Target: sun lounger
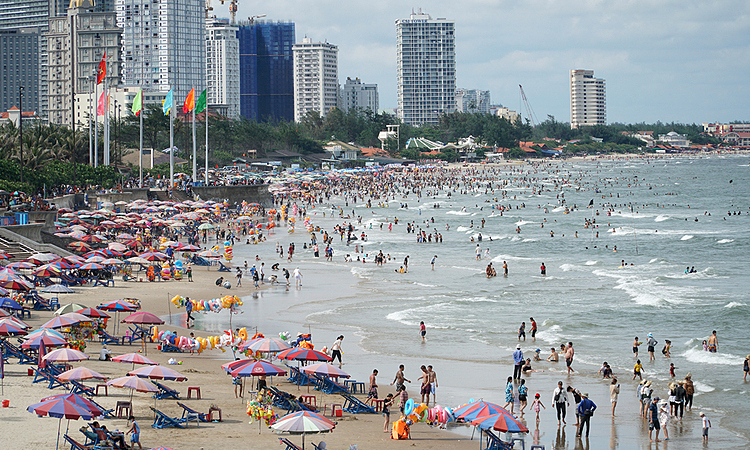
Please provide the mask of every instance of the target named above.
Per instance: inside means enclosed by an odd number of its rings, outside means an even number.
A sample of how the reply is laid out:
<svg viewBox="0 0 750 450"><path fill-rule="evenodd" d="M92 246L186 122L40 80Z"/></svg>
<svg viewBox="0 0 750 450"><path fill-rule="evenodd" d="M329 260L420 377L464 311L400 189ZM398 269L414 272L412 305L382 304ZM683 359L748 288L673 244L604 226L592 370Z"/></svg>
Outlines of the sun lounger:
<svg viewBox="0 0 750 450"><path fill-rule="evenodd" d="M182 420L189 420L188 417L195 415L199 421L204 422L210 422L207 414L201 413L187 406L180 402L177 402L178 405L183 408L183 413Z"/></svg>
<svg viewBox="0 0 750 450"><path fill-rule="evenodd" d="M54 373L48 368L31 367L34 372L34 378L31 383L45 382L49 383L48 389L53 389L57 387L61 387L68 388L67 383L61 382L57 377L58 373Z"/></svg>
<svg viewBox="0 0 750 450"><path fill-rule="evenodd" d="M295 367L289 367L290 375L288 379L291 383L297 384L299 386L313 385L317 385L316 380L312 380L309 376Z"/></svg>
<svg viewBox="0 0 750 450"><path fill-rule="evenodd" d="M88 445L83 444L75 440L67 434L65 434L64 437L65 441L69 443L71 446L71 450L94 450L95 446L95 445L92 444Z"/></svg>
<svg viewBox="0 0 750 450"><path fill-rule="evenodd" d="M513 450L513 444L504 442L495 434L488 430L483 430L487 437L488 447L484 450Z"/></svg>
<svg viewBox="0 0 750 450"><path fill-rule="evenodd" d="M17 347L6 340L2 343L3 347L3 355L6 359L11 357L20 359L19 360L18 364L36 364L37 360L34 356L28 353L19 347Z"/></svg>
<svg viewBox="0 0 750 450"><path fill-rule="evenodd" d="M105 330L98 330L99 340L101 344L107 344L124 345L126 339L129 340L129 336L116 337L111 335Z"/></svg>
<svg viewBox="0 0 750 450"><path fill-rule="evenodd" d="M285 409L289 410L291 405L290 403L291 395L276 388L272 386L266 386L266 390L271 397L271 403L275 406L281 409Z"/></svg>
<svg viewBox="0 0 750 450"><path fill-rule="evenodd" d="M161 344L161 351L164 352L169 352L182 353L182 350L181 350L176 346L167 342L163 341Z"/></svg>
<svg viewBox="0 0 750 450"><path fill-rule="evenodd" d="M331 379L330 378L316 375L310 377L312 378L316 378L319 382L317 390L318 389L327 394L344 393L348 393L350 392L348 388Z"/></svg>
<svg viewBox="0 0 750 450"><path fill-rule="evenodd" d="M303 411L318 412L318 410L314 407L297 399L291 398L289 401L289 406L287 409L287 414L292 412Z"/></svg>
<svg viewBox="0 0 750 450"><path fill-rule="evenodd" d="M186 428L182 424L182 419L172 418L168 416L162 412L152 407L149 408L154 411L155 415L155 419L152 425L153 428L159 429L175 427L178 428Z"/></svg>
<svg viewBox="0 0 750 450"><path fill-rule="evenodd" d="M376 413L374 407L368 405L363 402L359 399L353 395L349 393L341 393L345 400L344 404L342 409L347 412L354 414L365 413Z"/></svg>
<svg viewBox="0 0 750 450"><path fill-rule="evenodd" d="M229 272L233 271L228 267L224 265L221 261L217 261L220 267L219 267L218 271L221 272Z"/></svg>
<svg viewBox="0 0 750 450"><path fill-rule="evenodd" d="M59 284L62 284L66 286L74 286L81 285L86 281L82 279L82 278L74 276L70 274L61 274L60 277L61 283Z"/></svg>
<svg viewBox="0 0 750 450"><path fill-rule="evenodd" d="M179 392L164 385L154 380L151 380L152 382L159 390L153 397L157 399L162 399L171 398L176 400L180 400Z"/></svg>
<svg viewBox="0 0 750 450"><path fill-rule="evenodd" d="M302 448L293 443L286 438L279 438L280 442L280 444L285 445L286 445L286 449L284 450L302 450Z"/></svg>
<svg viewBox="0 0 750 450"><path fill-rule="evenodd" d="M108 409L104 407L97 403L94 399L90 398L87 400L93 404L102 411L102 416L109 418L113 418L115 417L113 413L114 413L115 409Z"/></svg>
<svg viewBox="0 0 750 450"><path fill-rule="evenodd" d="M76 380L70 380L69 382L72 386L71 393L79 394L83 394L89 396L93 396L95 388L87 386Z"/></svg>

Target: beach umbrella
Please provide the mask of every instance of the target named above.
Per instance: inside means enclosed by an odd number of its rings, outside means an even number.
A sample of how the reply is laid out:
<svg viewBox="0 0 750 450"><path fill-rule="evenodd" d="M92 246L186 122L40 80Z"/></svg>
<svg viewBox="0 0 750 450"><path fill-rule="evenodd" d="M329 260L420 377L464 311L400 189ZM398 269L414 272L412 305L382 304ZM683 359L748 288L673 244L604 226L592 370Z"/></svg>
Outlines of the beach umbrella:
<svg viewBox="0 0 750 450"><path fill-rule="evenodd" d="M64 395L55 396L44 399L39 403L29 406L26 410L39 416L47 416L59 419L57 442L56 449L59 445L59 441L61 422L62 418L77 420L81 418L85 420L91 420L92 418L102 414L102 411L96 408L96 413L90 409L80 405L75 398L71 396L81 397L74 394L62 394Z"/></svg>
<svg viewBox="0 0 750 450"><path fill-rule="evenodd" d="M14 274L8 273L8 271L4 271L0 276L0 286L5 287L3 288L19 291L27 291L32 289L33 287L31 284Z"/></svg>
<svg viewBox="0 0 750 450"><path fill-rule="evenodd" d="M129 376L136 376L141 378L158 379L173 381L186 381L187 377L170 368L159 365L148 365L132 371L127 374Z"/></svg>
<svg viewBox="0 0 750 450"><path fill-rule="evenodd" d="M169 256L163 253L159 252L146 252L139 255L140 257L149 261L164 261L170 258L169 257Z"/></svg>
<svg viewBox="0 0 750 450"><path fill-rule="evenodd" d="M244 359L242 360L237 360L226 363L221 366L226 372L230 373L237 368L244 365L252 362L256 360L254 359Z"/></svg>
<svg viewBox="0 0 750 450"><path fill-rule="evenodd" d="M286 360L309 361L332 361L332 358L324 353L312 349L308 349L301 347L296 347L284 351L276 355L277 358Z"/></svg>
<svg viewBox="0 0 750 450"><path fill-rule="evenodd" d="M32 275L39 277L56 277L61 276L62 270L49 264L46 264L41 266L32 272Z"/></svg>
<svg viewBox="0 0 750 450"><path fill-rule="evenodd" d="M137 310L137 307L133 304L129 302L121 300L117 300L99 305L97 308L102 310L120 312L132 312Z"/></svg>
<svg viewBox="0 0 750 450"><path fill-rule="evenodd" d="M153 361L148 358L137 353L127 353L129 354L120 355L112 358L112 361L117 362L128 363L132 363L132 367L134 368L135 364L148 365L155 365L159 364Z"/></svg>
<svg viewBox="0 0 750 450"><path fill-rule="evenodd" d="M40 328L36 330L29 333L26 339L31 339L38 336L54 336L65 340L65 336L59 332L55 330L46 328Z"/></svg>
<svg viewBox="0 0 750 450"><path fill-rule="evenodd" d="M33 263L39 265L46 264L61 258L58 255L50 253L39 253L29 256L25 261Z"/></svg>
<svg viewBox="0 0 750 450"><path fill-rule="evenodd" d="M9 295L10 292L4 288L0 287L0 296L5 296Z"/></svg>
<svg viewBox="0 0 750 450"><path fill-rule="evenodd" d="M78 311L86 306L75 303L72 303L64 305L54 312L53 315L58 316L69 313Z"/></svg>
<svg viewBox="0 0 750 450"><path fill-rule="evenodd" d="M61 284L53 284L53 285L46 287L41 290L44 293L74 293L75 291L69 287Z"/></svg>
<svg viewBox="0 0 750 450"><path fill-rule="evenodd" d="M498 414L502 411L505 411L503 407L499 405L481 400L479 400L463 406L455 410L454 415L457 421L470 422L478 418Z"/></svg>
<svg viewBox="0 0 750 450"><path fill-rule="evenodd" d="M0 253L0 260L3 260L13 258L13 255L7 253L1 252Z"/></svg>
<svg viewBox="0 0 750 450"><path fill-rule="evenodd" d="M187 252L195 252L200 250L200 247L190 244L184 244L186 245L182 245L177 249L179 250Z"/></svg>
<svg viewBox="0 0 750 450"><path fill-rule="evenodd" d="M96 263L100 264L107 259L103 256L97 253L97 254L89 257L84 261L87 263Z"/></svg>
<svg viewBox="0 0 750 450"><path fill-rule="evenodd" d="M248 342L247 344L243 345L244 349L250 350L254 352L259 351L263 353L273 353L280 352L286 350L290 348L284 341L278 338L261 338Z"/></svg>
<svg viewBox="0 0 750 450"><path fill-rule="evenodd" d="M6 297L2 297L1 299L0 297L0 308L8 310L12 310L19 311L23 309L23 307L16 301L10 298Z"/></svg>
<svg viewBox="0 0 750 450"><path fill-rule="evenodd" d="M10 323L16 326L25 330L32 328L22 320L16 317L17 316L10 315L4 311L5 310L0 309L0 323ZM3 318L2 314L7 314Z"/></svg>
<svg viewBox="0 0 750 450"><path fill-rule="evenodd" d="M13 322L8 320L0 320L0 336L15 336L28 334L24 328Z"/></svg>
<svg viewBox="0 0 750 450"><path fill-rule="evenodd" d="M50 263L49 264L50 267L54 267L60 269L73 269L75 266L69 262L64 259L59 259L61 260L54 261Z"/></svg>
<svg viewBox="0 0 750 450"><path fill-rule="evenodd" d="M41 326L44 328L66 328L81 322L91 322L90 318L77 313L67 313L59 316L55 317Z"/></svg>
<svg viewBox="0 0 750 450"><path fill-rule="evenodd" d="M112 250L114 250L118 252L124 252L128 250L126 245L117 242L113 242L108 244L108 248Z"/></svg>
<svg viewBox="0 0 750 450"><path fill-rule="evenodd" d="M98 263L86 263L79 266L79 269L84 270L99 270L104 268L104 266Z"/></svg>
<svg viewBox="0 0 750 450"><path fill-rule="evenodd" d="M75 241L68 244L67 247L72 249L76 251L83 252L87 251L91 249L90 245L84 242L80 241Z"/></svg>
<svg viewBox="0 0 750 450"><path fill-rule="evenodd" d="M92 370L85 367L78 367L64 372L57 377L61 381L65 382L73 380L75 381L79 381L91 379L99 379L103 380L107 378L107 377L97 372Z"/></svg>
<svg viewBox="0 0 750 450"><path fill-rule="evenodd" d="M198 225L198 230L210 230L215 228L215 226L209 223L204 223L199 226ZM208 213L208 211L205 212Z"/></svg>
<svg viewBox="0 0 750 450"><path fill-rule="evenodd" d="M477 426L481 429L493 429L500 432L521 433L525 433L529 432L529 429L506 410L502 409L500 413L484 417L480 417L472 421L471 424Z"/></svg>
<svg viewBox="0 0 750 450"><path fill-rule="evenodd" d="M221 256L221 254L215 251L211 250L206 250L201 252L200 253L199 251L198 256L205 257L215 258Z"/></svg>
<svg viewBox="0 0 750 450"><path fill-rule="evenodd" d="M0 309L0 318L10 317L10 313L2 309Z"/></svg>
<svg viewBox="0 0 750 450"><path fill-rule="evenodd" d="M130 403L132 404L133 391L142 392L158 392L159 390L153 383L145 381L144 379L136 376L126 376L111 380L106 383L109 386L130 389Z"/></svg>
<svg viewBox="0 0 750 450"><path fill-rule="evenodd" d="M286 371L266 361L258 360L254 360L234 369L231 373L231 377L264 376L270 376L285 375Z"/></svg>
<svg viewBox="0 0 750 450"><path fill-rule="evenodd" d="M136 264L148 264L151 262L147 260L138 256L134 256L126 259L125 262Z"/></svg>
<svg viewBox="0 0 750 450"><path fill-rule="evenodd" d="M120 322L125 323L138 324L159 325L164 324L164 321L154 314L143 311L139 311L132 314L128 316Z"/></svg>
<svg viewBox="0 0 750 450"><path fill-rule="evenodd" d="M111 318L109 317L111 316L104 312L94 308L83 308L83 309L76 311L78 313L90 318Z"/></svg>
<svg viewBox="0 0 750 450"><path fill-rule="evenodd" d="M304 450L305 446L304 441L305 435L314 433L329 432L335 428L335 423L328 419L320 415L310 411L300 411L283 416L270 427L278 431L302 435L302 449Z"/></svg>
<svg viewBox="0 0 750 450"><path fill-rule="evenodd" d="M89 359L89 356L82 352L74 349L68 348L61 348L52 351L46 354L43 358L44 361L51 362L69 362L80 361L84 360Z"/></svg>
<svg viewBox="0 0 750 450"><path fill-rule="evenodd" d="M349 378L350 375L338 368L328 363L318 363L307 366L302 369L305 373L338 378L338 377L345 378Z"/></svg>
<svg viewBox="0 0 750 450"><path fill-rule="evenodd" d="M68 344L67 340L52 334L38 334L32 337L30 334L25 342L20 346L24 349L38 349L43 345L47 347L63 346Z"/></svg>
<svg viewBox="0 0 750 450"><path fill-rule="evenodd" d="M35 265L29 262L23 261L18 261L20 262L15 262L10 264L6 266L6 269L16 270L23 269L30 269L35 267Z"/></svg>

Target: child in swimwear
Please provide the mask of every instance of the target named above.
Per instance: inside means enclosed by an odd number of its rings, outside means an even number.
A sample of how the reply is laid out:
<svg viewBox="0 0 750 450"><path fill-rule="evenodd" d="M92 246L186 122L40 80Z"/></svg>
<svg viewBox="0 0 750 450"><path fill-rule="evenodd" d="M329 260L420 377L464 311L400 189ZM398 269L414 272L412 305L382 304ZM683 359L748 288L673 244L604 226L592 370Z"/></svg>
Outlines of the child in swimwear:
<svg viewBox="0 0 750 450"><path fill-rule="evenodd" d="M546 408L542 403L540 399L540 394L536 392L535 397L535 398L532 403L532 410L535 411L536 415L536 419L537 423L538 423L540 419L539 418L540 409L543 408L546 410Z"/></svg>
<svg viewBox="0 0 750 450"><path fill-rule="evenodd" d="M675 378L675 369L674 363L670 363L669 371L670 375L671 378Z"/></svg>
<svg viewBox="0 0 750 450"><path fill-rule="evenodd" d="M640 360L637 360L637 361L634 367L634 371L633 380L635 380L636 376L641 380L642 380L642 376L641 372L643 368Z"/></svg>
<svg viewBox="0 0 750 450"><path fill-rule="evenodd" d="M706 339L705 341L704 339L702 344L703 348L703 351L708 351L708 347Z"/></svg>

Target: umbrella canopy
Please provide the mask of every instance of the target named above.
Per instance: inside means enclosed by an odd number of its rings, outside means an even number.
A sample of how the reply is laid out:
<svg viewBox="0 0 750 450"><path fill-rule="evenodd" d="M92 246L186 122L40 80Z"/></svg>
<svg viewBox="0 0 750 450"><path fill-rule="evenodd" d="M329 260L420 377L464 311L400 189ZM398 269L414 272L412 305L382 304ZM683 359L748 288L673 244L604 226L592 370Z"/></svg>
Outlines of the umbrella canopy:
<svg viewBox="0 0 750 450"><path fill-rule="evenodd" d="M280 352L286 350L290 348L284 341L278 338L260 338L262 339L257 339L250 342L246 345L243 345L244 349L248 349L254 352L259 351L265 353L271 353Z"/></svg>
<svg viewBox="0 0 750 450"><path fill-rule="evenodd" d="M36 266L32 263L24 261L20 261L18 262L12 263L6 266L7 269L17 270L20 269L30 269Z"/></svg>
<svg viewBox="0 0 750 450"><path fill-rule="evenodd" d="M74 293L75 291L69 287L64 285L59 284L56 284L49 286L42 289L41 291L45 293Z"/></svg>
<svg viewBox="0 0 750 450"><path fill-rule="evenodd" d="M63 346L68 344L67 340L63 338L54 335L38 334L38 335L31 337L20 346L24 349L38 349L43 343L45 347Z"/></svg>
<svg viewBox="0 0 750 450"><path fill-rule="evenodd" d="M143 324L157 325L164 324L164 321L154 314L142 311L140 311L130 315L121 321L122 323Z"/></svg>
<svg viewBox="0 0 750 450"><path fill-rule="evenodd" d="M524 433L530 432L528 428L514 417L506 410L502 409L500 413L478 418L470 423L477 426L482 429L493 429L501 432Z"/></svg>
<svg viewBox="0 0 750 450"><path fill-rule="evenodd" d="M128 388L140 392L158 392L158 388L151 383L146 381L142 378L135 376L126 376L111 380L106 383L109 386L124 388Z"/></svg>
<svg viewBox="0 0 750 450"><path fill-rule="evenodd" d="M86 263L79 266L79 269L84 270L99 270L104 268L105 267L101 264L97 263Z"/></svg>
<svg viewBox="0 0 750 450"><path fill-rule="evenodd" d="M215 226L209 223L204 223L199 226L198 225L198 230L210 230L214 228L215 228Z"/></svg>
<svg viewBox="0 0 750 450"><path fill-rule="evenodd" d="M37 264L46 264L61 258L58 255L50 253L39 253L32 255L25 260Z"/></svg>
<svg viewBox="0 0 750 450"><path fill-rule="evenodd" d="M90 245L84 242L80 241L76 241L68 244L67 247L77 251L83 252L91 249Z"/></svg>
<svg viewBox="0 0 750 450"><path fill-rule="evenodd" d="M103 410L91 401L86 398L74 393L63 393L44 398L42 401L43 402L49 401L57 399L63 399L78 406L91 413L95 417L99 417L103 415Z"/></svg>
<svg viewBox="0 0 750 450"><path fill-rule="evenodd" d="M314 433L331 431L335 427L335 423L328 419L320 415L310 411L299 411L285 416L276 421L271 427L278 431L284 431L292 433Z"/></svg>
<svg viewBox="0 0 750 450"><path fill-rule="evenodd" d="M173 381L186 381L187 377L167 367L159 365L148 365L132 371L127 374L129 376L136 376L141 378L158 379Z"/></svg>
<svg viewBox="0 0 750 450"><path fill-rule="evenodd" d="M39 336L54 336L63 339L66 337L56 330L44 328L40 328L32 332L25 338L30 339Z"/></svg>
<svg viewBox="0 0 750 450"><path fill-rule="evenodd" d="M9 315L2 317L2 314L0 314L0 323L10 323L16 326L25 330L32 328L27 323L20 319L15 316ZM3 314L8 314L3 311L5 310L0 310Z"/></svg>
<svg viewBox="0 0 750 450"><path fill-rule="evenodd" d="M108 318L111 316L106 313L97 309L91 308L84 308L75 312L78 312L77 313L90 318Z"/></svg>
<svg viewBox="0 0 750 450"><path fill-rule="evenodd" d="M284 351L275 356L280 359L303 361L332 361L332 358L324 353L314 350L300 347L296 347Z"/></svg>
<svg viewBox="0 0 750 450"><path fill-rule="evenodd" d="M131 303L122 300L118 300L102 304L98 306L97 305L97 309L109 311L125 312L129 312L136 311L136 306Z"/></svg>
<svg viewBox="0 0 750 450"><path fill-rule="evenodd" d="M286 371L268 362L260 360L255 360L244 365L238 367L231 372L231 377L264 376L286 375Z"/></svg>
<svg viewBox="0 0 750 450"><path fill-rule="evenodd" d="M80 361L84 360L89 359L89 356L82 352L74 349L68 348L61 348L52 351L46 354L42 359L49 362L65 362Z"/></svg>
<svg viewBox="0 0 750 450"><path fill-rule="evenodd" d="M478 418L497 414L505 410L499 405L481 400L479 400L468 404L459 408L454 411L455 420L462 420L466 422L470 422Z"/></svg>
<svg viewBox="0 0 750 450"><path fill-rule="evenodd" d="M9 294L9 291L4 288L0 287L0 296L5 296Z"/></svg>
<svg viewBox="0 0 750 450"><path fill-rule="evenodd" d="M62 274L62 270L57 267L53 266L49 264L46 264L41 266L32 272L32 275L39 277L56 277Z"/></svg>
<svg viewBox="0 0 750 450"><path fill-rule="evenodd" d="M0 286L5 287L3 288L19 291L27 291L32 289L33 287L31 284L15 275L5 271L0 276Z"/></svg>
<svg viewBox="0 0 750 450"><path fill-rule="evenodd" d="M91 420L95 415L90 411L80 406L76 403L65 397L53 397L51 399L29 406L27 410L40 416L48 416L57 418L76 419L82 418L85 420Z"/></svg>
<svg viewBox="0 0 750 450"><path fill-rule="evenodd" d="M8 320L0 320L0 336L15 336L28 334L24 328L13 322Z"/></svg>
<svg viewBox="0 0 750 450"><path fill-rule="evenodd" d="M86 306L75 303L72 303L64 305L54 312L54 316L59 316L65 314L78 311L84 308L86 308Z"/></svg>
<svg viewBox="0 0 750 450"><path fill-rule="evenodd" d="M4 298L0 298L0 308L8 310L14 310L19 311L23 309L23 307L16 301L12 299L7 297L2 297Z"/></svg>
<svg viewBox="0 0 750 450"><path fill-rule="evenodd" d="M112 358L112 361L118 362L138 364L149 365L157 365L157 363L137 353L127 353L129 354L120 355Z"/></svg>
<svg viewBox="0 0 750 450"><path fill-rule="evenodd" d="M91 322L91 319L81 314L71 312L55 317L41 326L44 328L62 328L69 327L78 323L83 322Z"/></svg>
<svg viewBox="0 0 750 450"><path fill-rule="evenodd" d="M338 368L328 363L318 363L307 366L302 369L305 373L311 374L315 374L324 376L333 377L349 378L350 375Z"/></svg>
<svg viewBox="0 0 750 450"><path fill-rule="evenodd" d="M64 382L73 380L78 381L90 379L99 379L103 380L107 378L103 375L97 372L92 370L85 367L79 367L64 372L58 376L58 379Z"/></svg>
<svg viewBox="0 0 750 450"><path fill-rule="evenodd" d="M164 261L170 258L169 257L169 256L163 253L159 252L146 252L138 256L149 261Z"/></svg>

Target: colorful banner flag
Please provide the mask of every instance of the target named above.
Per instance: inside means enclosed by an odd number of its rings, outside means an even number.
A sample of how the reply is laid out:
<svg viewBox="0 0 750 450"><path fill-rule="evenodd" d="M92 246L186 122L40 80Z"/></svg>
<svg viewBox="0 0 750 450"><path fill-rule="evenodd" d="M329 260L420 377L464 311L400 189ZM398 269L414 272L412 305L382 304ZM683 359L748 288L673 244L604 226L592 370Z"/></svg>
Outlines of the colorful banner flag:
<svg viewBox="0 0 750 450"><path fill-rule="evenodd" d="M170 111L173 106L173 89L170 89L170 90L166 96L164 101L163 104L163 111L164 115L169 115Z"/></svg>
<svg viewBox="0 0 750 450"><path fill-rule="evenodd" d="M183 105L183 113L187 114L193 110L195 106L195 100L194 95L195 91L193 87L189 93L185 100L184 104Z"/></svg>
<svg viewBox="0 0 750 450"><path fill-rule="evenodd" d="M132 107L131 109L133 113L137 116L142 112L142 90L141 88L136 96L133 101Z"/></svg>
<svg viewBox="0 0 750 450"><path fill-rule="evenodd" d="M106 97L106 93L107 92L103 91L100 96L97 106L97 115L102 115L102 116L106 114L106 105L107 101Z"/></svg>
<svg viewBox="0 0 750 450"><path fill-rule="evenodd" d="M98 66L97 75L97 85L102 83L104 79L106 76L106 52L105 52Z"/></svg>
<svg viewBox="0 0 750 450"><path fill-rule="evenodd" d="M195 110L196 114L198 114L206 110L207 104L207 91L205 88L200 95L196 103Z"/></svg>

